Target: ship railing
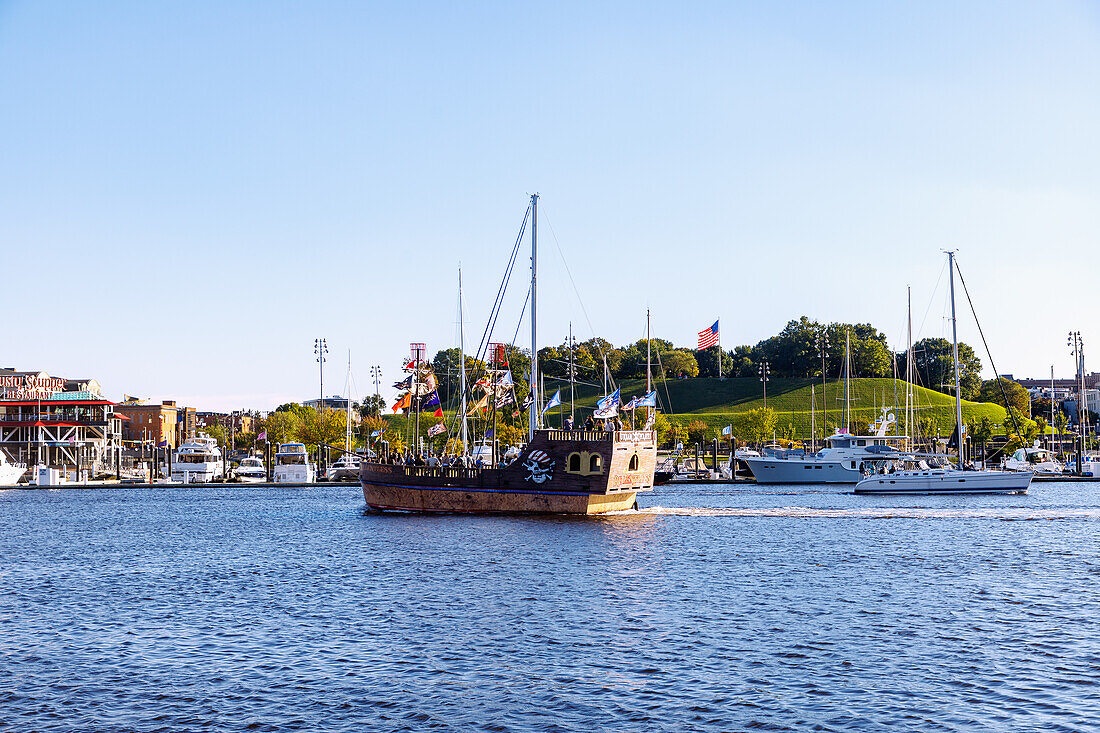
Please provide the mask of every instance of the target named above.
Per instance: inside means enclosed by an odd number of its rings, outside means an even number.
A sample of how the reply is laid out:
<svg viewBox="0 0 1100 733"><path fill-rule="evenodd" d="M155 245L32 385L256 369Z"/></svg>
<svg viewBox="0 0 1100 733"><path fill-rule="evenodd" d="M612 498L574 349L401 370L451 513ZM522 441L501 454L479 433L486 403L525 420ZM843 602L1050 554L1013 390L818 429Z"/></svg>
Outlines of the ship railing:
<svg viewBox="0 0 1100 733"><path fill-rule="evenodd" d="M371 473L419 477L463 479L473 478L480 475L484 467L440 466L434 467L397 464L385 464L369 463Z"/></svg>
<svg viewBox="0 0 1100 733"><path fill-rule="evenodd" d="M588 441L592 442L605 441L611 441L614 435L611 431L595 430L565 430L551 429L547 431L547 439L553 441Z"/></svg>

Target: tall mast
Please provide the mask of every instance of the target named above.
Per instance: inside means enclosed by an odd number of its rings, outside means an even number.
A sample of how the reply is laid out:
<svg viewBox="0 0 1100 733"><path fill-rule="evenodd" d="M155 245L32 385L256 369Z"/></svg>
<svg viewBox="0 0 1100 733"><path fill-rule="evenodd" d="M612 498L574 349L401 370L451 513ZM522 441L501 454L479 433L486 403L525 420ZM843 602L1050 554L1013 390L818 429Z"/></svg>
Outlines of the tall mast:
<svg viewBox="0 0 1100 733"><path fill-rule="evenodd" d="M574 340L571 320L569 323L569 369L570 391L570 414L571 420L575 420L574 388L575 380L574 351Z"/></svg>
<svg viewBox="0 0 1100 733"><path fill-rule="evenodd" d="M468 455L468 432L465 370L463 305L462 286L462 271L460 263L458 273L458 298L460 357L459 363L460 379L460 402L462 453L464 457Z"/></svg>
<svg viewBox="0 0 1100 733"><path fill-rule="evenodd" d="M646 326L646 344L647 350L646 373L646 393L648 394L652 389L651 384L652 380L651 365L651 349L650 326L650 311L647 307Z"/></svg>
<svg viewBox="0 0 1100 733"><path fill-rule="evenodd" d="M529 440L533 440L535 431L539 426L540 407L538 370L537 321L537 208L538 194L531 194L532 221L531 244L531 356L530 387L532 394L532 402L529 408Z"/></svg>
<svg viewBox="0 0 1100 733"><path fill-rule="evenodd" d="M846 329L845 362L845 404L844 417L845 423L844 427L846 431L850 430L851 423L850 412L850 329Z"/></svg>
<svg viewBox="0 0 1100 733"><path fill-rule="evenodd" d="M954 274L954 251L948 251L949 265L952 329L953 345L953 360L955 395L958 444L958 465L961 469L964 462L964 445L961 400L958 354L957 322L955 305Z"/></svg>
<svg viewBox="0 0 1100 733"><path fill-rule="evenodd" d="M350 453L352 449L351 444L352 440L351 403L351 353L349 347L348 354L348 366L347 373L348 393L346 405L346 420L345 451Z"/></svg>
<svg viewBox="0 0 1100 733"><path fill-rule="evenodd" d="M911 287L907 287L907 344L905 374L906 388L905 429L906 438L907 442L911 442L912 438L911 425L912 417L911 413L912 407L912 339L911 316Z"/></svg>

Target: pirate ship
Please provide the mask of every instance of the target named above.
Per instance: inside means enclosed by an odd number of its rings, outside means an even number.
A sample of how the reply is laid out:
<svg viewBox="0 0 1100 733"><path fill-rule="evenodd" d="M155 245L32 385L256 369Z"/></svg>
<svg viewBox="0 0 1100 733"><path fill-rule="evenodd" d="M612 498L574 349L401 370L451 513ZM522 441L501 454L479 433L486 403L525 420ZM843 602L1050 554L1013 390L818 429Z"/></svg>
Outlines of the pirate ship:
<svg viewBox="0 0 1100 733"><path fill-rule="evenodd" d="M528 420L528 440L511 463L499 459L494 429L490 460L487 466L452 465L438 466L362 462L359 475L366 503L371 509L428 512L599 514L636 508L636 493L652 489L657 452L656 430L567 430L541 426L541 399L537 359L533 357L530 372L530 393L524 405ZM425 366L423 344L414 344L412 356L405 369L409 372L407 391L396 405L416 413L414 430L419 431L419 405L439 404L433 377ZM505 285L528 221L531 226L531 276L529 293L532 355L537 355L537 193L532 198L505 276ZM515 398L510 372L500 369L500 344L487 351L489 367L488 378L474 384L486 393L478 403L492 404L494 422L499 405L508 403L508 389ZM466 421L465 349L460 337L460 406L457 418L462 430L455 442L466 454L469 442ZM616 407L605 404L597 417L608 417ZM500 293L493 311L499 309Z"/></svg>

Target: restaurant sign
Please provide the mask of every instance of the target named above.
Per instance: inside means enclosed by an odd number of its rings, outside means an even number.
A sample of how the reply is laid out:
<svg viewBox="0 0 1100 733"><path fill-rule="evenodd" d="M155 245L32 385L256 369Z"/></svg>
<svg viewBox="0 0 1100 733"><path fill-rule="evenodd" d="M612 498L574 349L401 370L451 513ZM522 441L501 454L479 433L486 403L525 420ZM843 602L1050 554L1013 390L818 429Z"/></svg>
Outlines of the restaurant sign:
<svg viewBox="0 0 1100 733"><path fill-rule="evenodd" d="M0 395L0 399L12 401L46 400L50 399L57 393L63 390L64 384L64 379L59 377L41 377L34 375L0 375L0 387L3 391Z"/></svg>

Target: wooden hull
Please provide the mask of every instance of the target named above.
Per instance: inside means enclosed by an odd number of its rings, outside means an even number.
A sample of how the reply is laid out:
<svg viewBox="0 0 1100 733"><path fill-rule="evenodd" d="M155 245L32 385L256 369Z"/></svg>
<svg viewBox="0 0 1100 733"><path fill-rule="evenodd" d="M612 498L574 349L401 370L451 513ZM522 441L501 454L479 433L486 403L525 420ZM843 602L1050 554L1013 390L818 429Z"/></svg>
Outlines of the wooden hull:
<svg viewBox="0 0 1100 733"><path fill-rule="evenodd" d="M636 502L636 492L629 491L606 495L598 494L563 493L485 489L466 489L399 486L363 483L363 493L367 504L371 509L423 512L468 513L514 513L591 515L633 509Z"/></svg>
<svg viewBox="0 0 1100 733"><path fill-rule="evenodd" d="M362 463L359 476L367 505L373 509L427 512L567 514L589 515L628 510L634 507L637 492L652 489L656 459L656 441L654 431L623 431L619 432L538 430L535 437L515 461L503 468L477 468L410 466Z"/></svg>

